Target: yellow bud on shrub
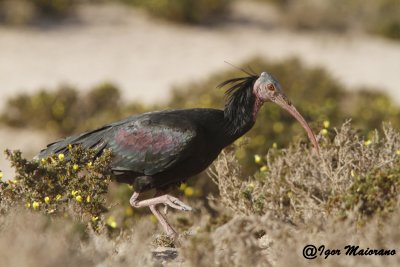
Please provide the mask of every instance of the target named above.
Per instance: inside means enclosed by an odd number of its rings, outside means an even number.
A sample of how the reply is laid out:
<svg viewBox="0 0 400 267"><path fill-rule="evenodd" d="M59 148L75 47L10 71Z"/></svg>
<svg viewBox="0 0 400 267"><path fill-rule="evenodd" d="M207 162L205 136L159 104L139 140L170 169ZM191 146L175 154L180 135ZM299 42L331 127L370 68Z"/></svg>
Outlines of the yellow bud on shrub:
<svg viewBox="0 0 400 267"><path fill-rule="evenodd" d="M188 187L185 188L184 192L185 196L189 197L193 196L194 192L194 189L193 188L188 186Z"/></svg>
<svg viewBox="0 0 400 267"><path fill-rule="evenodd" d="M323 135L327 135L328 134L328 130L326 129L322 129L320 133Z"/></svg>
<svg viewBox="0 0 400 267"><path fill-rule="evenodd" d="M330 121L326 120L322 122L324 123L323 124L324 128L329 128L330 124Z"/></svg>
<svg viewBox="0 0 400 267"><path fill-rule="evenodd" d="M117 226L117 224L114 217L112 216L111 216L107 219L106 224L108 225L112 228L116 228Z"/></svg>
<svg viewBox="0 0 400 267"><path fill-rule="evenodd" d="M35 200L32 204L33 209L36 210L39 208L40 204L40 203L36 201Z"/></svg>
<svg viewBox="0 0 400 267"><path fill-rule="evenodd" d="M264 167L263 165L260 169L261 172L266 172L268 169L268 167L264 165Z"/></svg>
<svg viewBox="0 0 400 267"><path fill-rule="evenodd" d="M61 161L63 161L65 157L64 154L60 153L58 156L58 159Z"/></svg>
<svg viewBox="0 0 400 267"><path fill-rule="evenodd" d="M79 169L79 166L76 164L73 165L73 170L76 171Z"/></svg>
<svg viewBox="0 0 400 267"><path fill-rule="evenodd" d="M45 203L48 204L50 203L50 199L47 195L44 199Z"/></svg>
<svg viewBox="0 0 400 267"><path fill-rule="evenodd" d="M182 191L184 191L187 186L187 184L185 183L181 183L179 189Z"/></svg>
<svg viewBox="0 0 400 267"><path fill-rule="evenodd" d="M254 158L255 163L261 163L262 159L260 155L256 154L255 153Z"/></svg>
<svg viewBox="0 0 400 267"><path fill-rule="evenodd" d="M82 196L78 195L79 196L75 196L77 197L75 198L77 202L81 203L82 201Z"/></svg>
<svg viewBox="0 0 400 267"><path fill-rule="evenodd" d="M56 201L60 200L62 197L60 194L58 194L55 199L56 199Z"/></svg>

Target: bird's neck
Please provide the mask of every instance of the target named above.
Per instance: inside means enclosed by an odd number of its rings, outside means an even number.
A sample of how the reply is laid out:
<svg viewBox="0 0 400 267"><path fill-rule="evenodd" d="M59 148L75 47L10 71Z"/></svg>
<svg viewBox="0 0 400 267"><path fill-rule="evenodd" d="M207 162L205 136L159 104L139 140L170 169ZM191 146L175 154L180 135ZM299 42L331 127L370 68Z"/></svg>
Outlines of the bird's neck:
<svg viewBox="0 0 400 267"><path fill-rule="evenodd" d="M227 137L226 143L230 144L231 143L243 135L251 129L255 123L257 114L263 103L259 98L257 98L251 91L251 95L244 101L240 101L240 99L236 101L232 101L225 107L224 114L224 123L225 137Z"/></svg>

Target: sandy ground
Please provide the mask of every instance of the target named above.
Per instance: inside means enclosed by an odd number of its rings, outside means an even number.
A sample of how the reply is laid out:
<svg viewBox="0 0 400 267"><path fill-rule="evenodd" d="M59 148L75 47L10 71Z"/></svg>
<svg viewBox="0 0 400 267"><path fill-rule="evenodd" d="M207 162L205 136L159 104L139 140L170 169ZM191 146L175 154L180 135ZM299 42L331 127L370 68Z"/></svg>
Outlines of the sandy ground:
<svg viewBox="0 0 400 267"><path fill-rule="evenodd" d="M271 9L255 3L239 2L234 9L234 13L227 22L217 27L197 27L181 26L158 21L137 10L124 9L119 6L92 6L83 8L75 20L58 26L29 29L0 28L0 107L4 106L4 100L18 92L31 92L41 87L51 88L65 82L86 89L105 80L113 82L120 86L127 100L139 99L148 102L162 101L168 97L171 86L206 77L214 71L229 68L223 60L237 64L251 56L259 56L276 60L296 55L309 65L326 67L340 82L350 86L378 86L391 95L400 104L400 43L358 34L336 36L325 34L294 33L277 27L279 20ZM38 133L15 131L0 129L0 150L9 147L36 151L48 141ZM10 176L10 171L1 156L0 167Z"/></svg>

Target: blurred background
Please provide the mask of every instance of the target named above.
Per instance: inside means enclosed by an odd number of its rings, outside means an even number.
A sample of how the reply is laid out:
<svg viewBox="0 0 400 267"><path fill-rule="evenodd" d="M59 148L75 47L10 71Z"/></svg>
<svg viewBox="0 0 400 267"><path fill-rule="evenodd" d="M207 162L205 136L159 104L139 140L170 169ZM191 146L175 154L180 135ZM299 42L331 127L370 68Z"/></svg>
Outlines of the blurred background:
<svg viewBox="0 0 400 267"><path fill-rule="evenodd" d="M131 186L111 183L103 177L109 159L105 155L93 164L83 152L77 155L79 165L66 162L63 156L34 163L27 162L49 142L142 112L171 108L210 107L224 108L224 90L216 88L222 81L246 75L226 62L256 73L268 71L279 80L286 94L310 124L319 139L323 156L318 160L308 150L308 138L300 124L276 105L267 102L261 110L254 128L225 152L212 169L214 184L207 173L198 174L203 179L191 179L170 193L196 209L193 213L172 212L170 221L180 232L187 231L187 241L179 252L190 266L229 266L275 266L276 254L289 263L277 266L299 266L306 262L283 254L319 240L329 248L338 248L347 240L356 240L361 247L392 249L399 245L398 235L400 178L400 53L400 0L115 0L0 0L0 180L0 252L1 266L131 266L141 262L150 241L155 248L169 245L152 233L161 232L156 219L147 209L133 209L128 202L133 190ZM332 257L331 266L380 266L375 259ZM219 261L218 250L233 259L243 259L234 265ZM397 258L378 257L388 266L399 266ZM19 212L15 207L23 204L27 210L40 211L46 215ZM20 149L24 155L9 153L10 161L2 152L6 149ZM10 160L17 166L15 176ZM386 127L382 132L382 122L390 122ZM95 236L89 228L100 232ZM59 220L47 220L50 216Z"/></svg>
<svg viewBox="0 0 400 267"><path fill-rule="evenodd" d="M258 72L269 71L281 82L286 93L312 123L315 131L339 125L350 117L367 135L385 119L399 127L400 79L400 2L396 0L363 1L359 0L281 0L148 0L0 0L0 149L21 149L26 157L31 157L50 141L137 113L149 110L179 107L223 107L223 91L214 88L223 80L242 74L223 61ZM259 122L249 135L250 143L244 150L238 150L238 156L250 172L260 167L252 156L264 153L272 146L286 146L295 137L303 138L304 134L288 115L271 105L267 105L260 116ZM1 154L0 167L6 180L12 177L12 171L5 158Z"/></svg>

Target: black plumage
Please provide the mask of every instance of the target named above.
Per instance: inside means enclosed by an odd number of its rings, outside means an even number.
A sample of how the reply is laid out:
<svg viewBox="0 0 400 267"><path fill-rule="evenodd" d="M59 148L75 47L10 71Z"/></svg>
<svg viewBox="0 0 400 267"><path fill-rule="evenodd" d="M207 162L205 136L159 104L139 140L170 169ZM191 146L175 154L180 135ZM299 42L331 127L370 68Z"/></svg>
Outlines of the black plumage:
<svg viewBox="0 0 400 267"><path fill-rule="evenodd" d="M227 101L224 110L200 108L192 109L181 109L151 112L130 117L124 120L109 124L95 130L69 137L51 144L39 153L39 159L54 154L63 153L68 157L68 145L77 145L95 150L98 157L106 147L112 150L113 158L112 169L117 181L133 184L136 192L140 192L154 188L164 188L183 181L207 168L218 155L221 150L246 132L253 126L255 119L252 112L254 107L255 97L253 93L253 86L258 76L251 76L233 79L220 83L220 87L230 85L226 92Z"/></svg>

